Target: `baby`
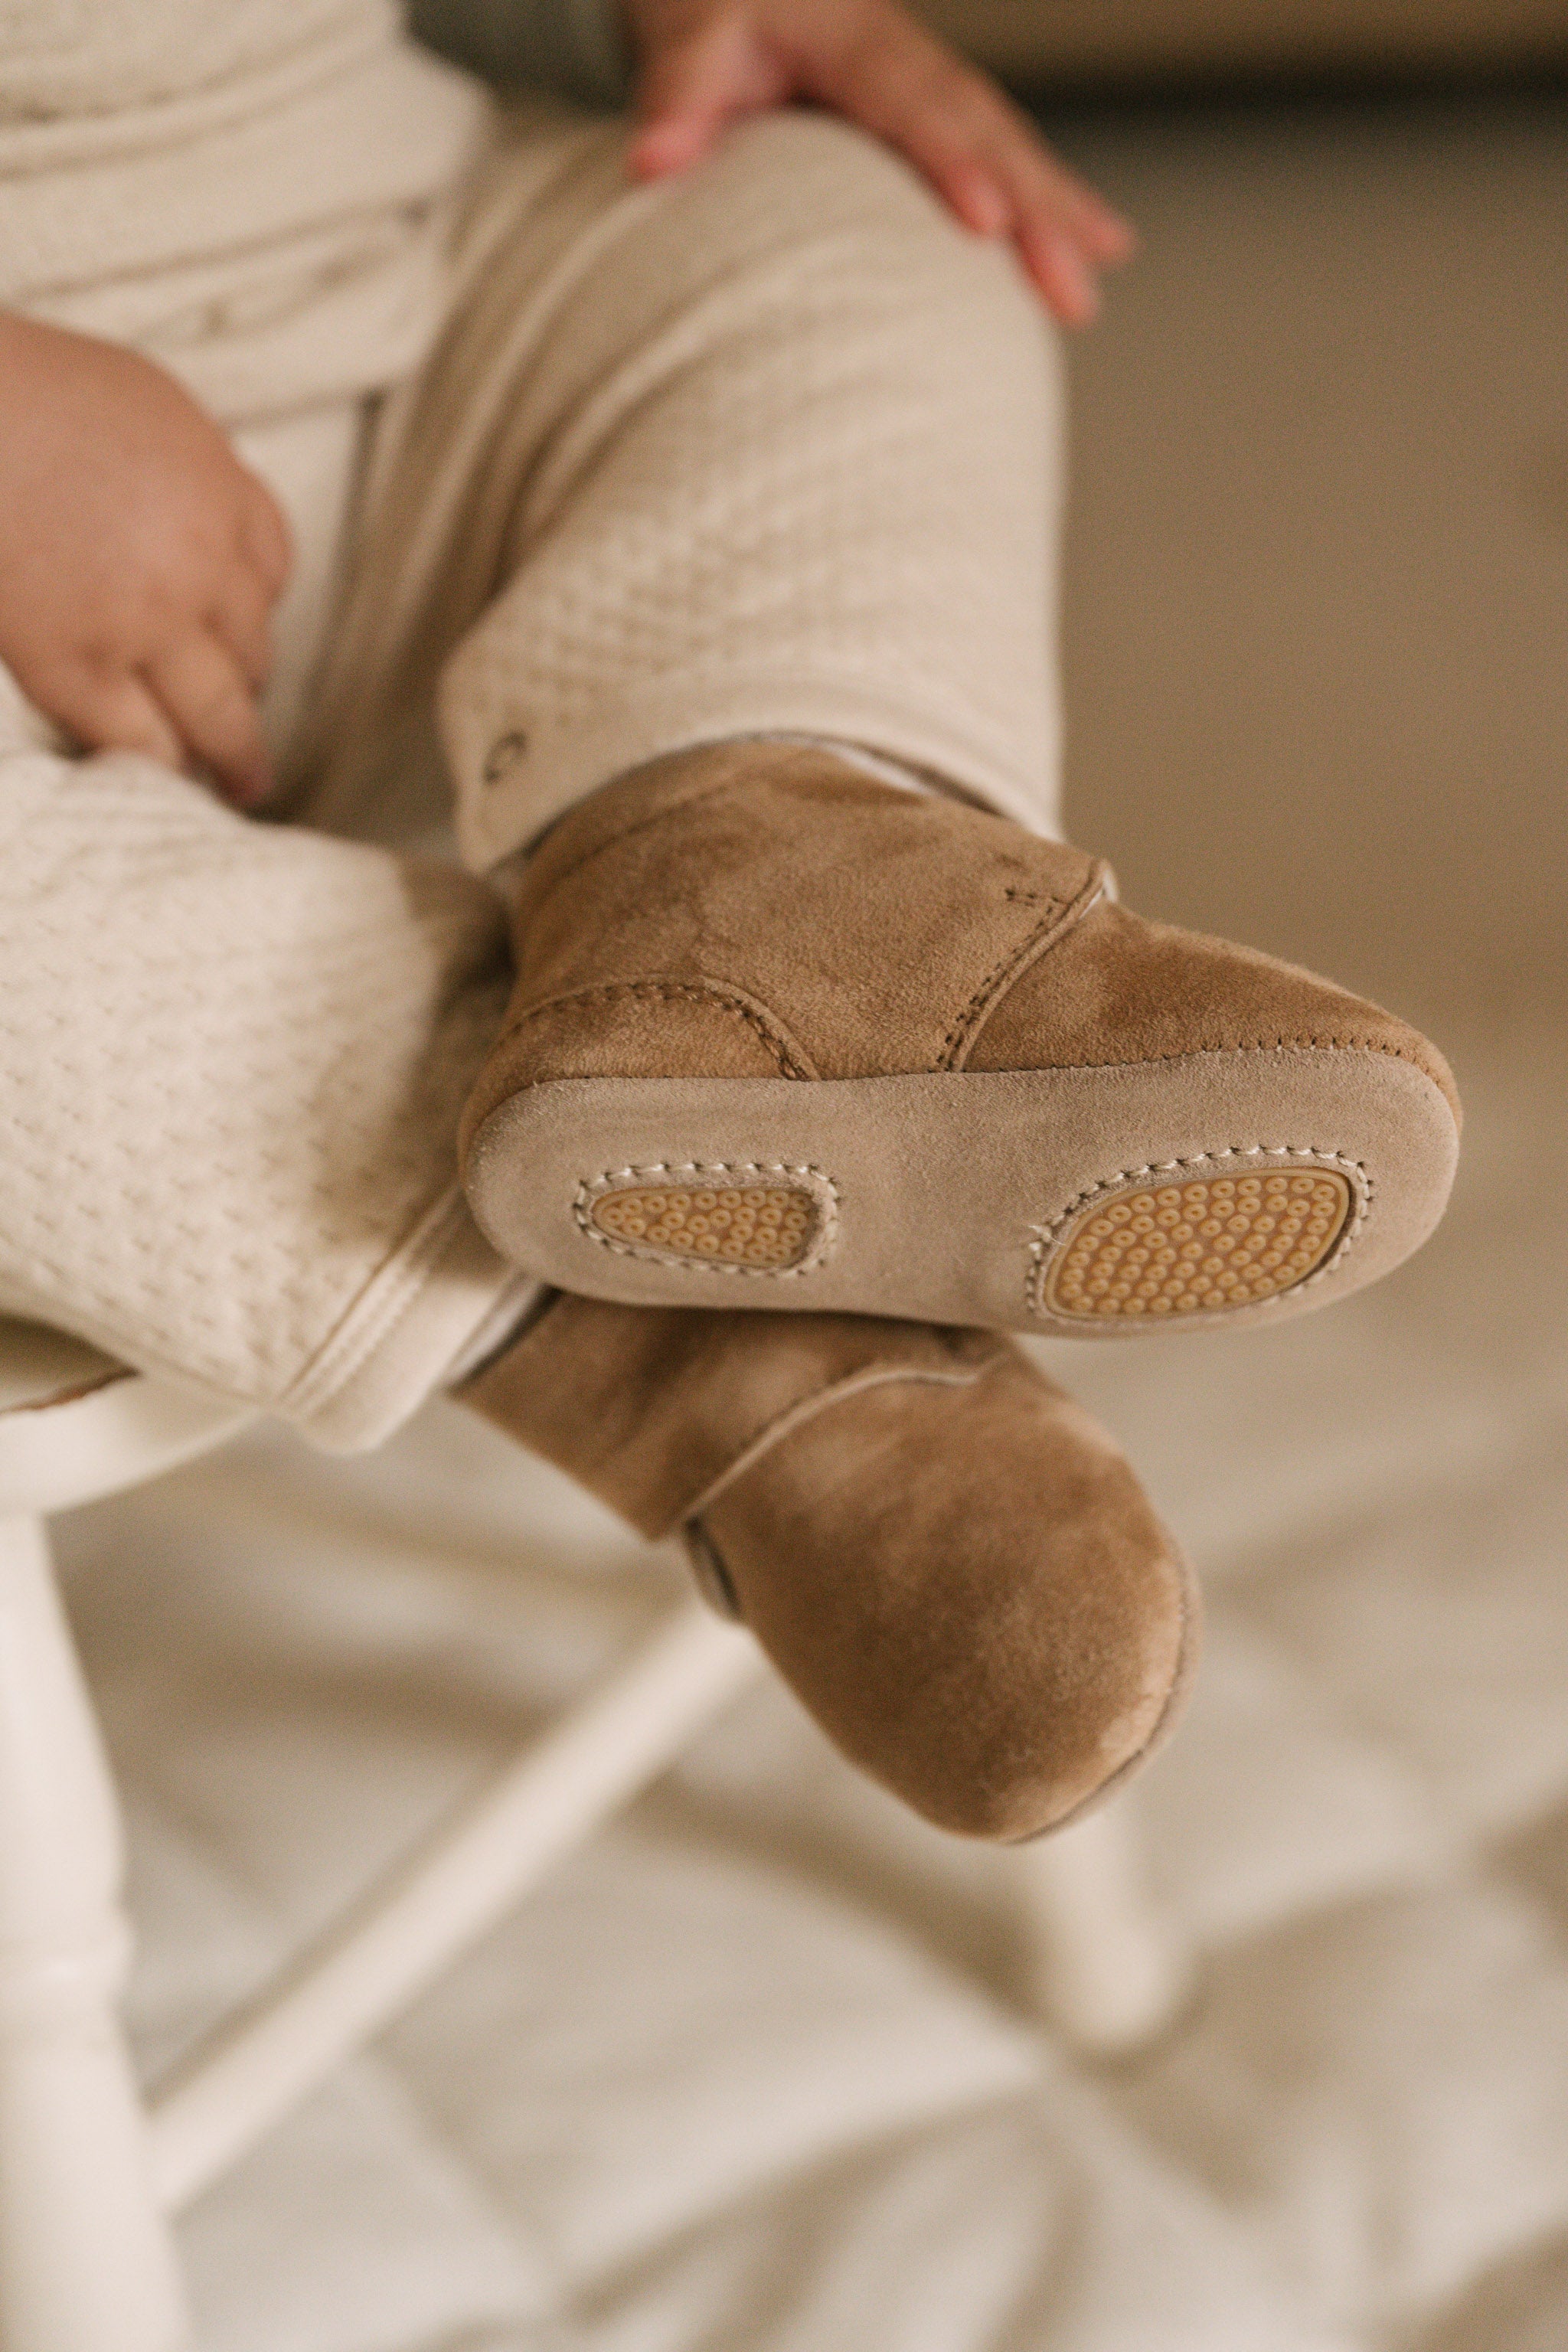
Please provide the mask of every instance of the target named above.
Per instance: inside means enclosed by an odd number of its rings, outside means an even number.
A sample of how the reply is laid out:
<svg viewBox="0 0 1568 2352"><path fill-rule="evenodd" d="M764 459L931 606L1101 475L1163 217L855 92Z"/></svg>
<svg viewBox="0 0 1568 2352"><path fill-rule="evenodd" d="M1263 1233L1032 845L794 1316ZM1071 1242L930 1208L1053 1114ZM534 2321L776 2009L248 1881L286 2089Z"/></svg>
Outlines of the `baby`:
<svg viewBox="0 0 1568 2352"><path fill-rule="evenodd" d="M268 619L289 573L289 533L277 501L176 379L133 350L13 312L0 314L0 656L30 699L86 748L130 750L207 777L239 806L264 800L270 782L258 701L269 669ZM728 125L794 100L809 100L856 121L910 159L963 224L982 236L1008 238L1047 306L1072 326L1094 316L1097 272L1131 252L1131 229L1056 160L999 90L916 26L889 0L628 0L627 19L637 49L639 128L627 152L628 171L645 181L688 170L711 151Z"/></svg>
<svg viewBox="0 0 1568 2352"><path fill-rule="evenodd" d="M88 13L48 0L6 20L0 118L0 1304L269 1408L325 1445L368 1445L447 1387L656 1535L680 1533L711 1597L745 1619L842 1748L933 1821L1006 1839L1063 1822L1145 1757L1173 1720L1195 1648L1191 1578L1111 1442L999 1332L1133 1337L1297 1312L1387 1271L1431 1230L1451 1180L1458 1108L1442 1057L1400 1021L1307 974L1130 915L1101 865L1055 839L1056 698L1048 650L1060 394L1045 313L1081 325L1131 231L1055 161L1002 96L886 0L626 0L624 24L588 0L517 1L510 64L548 57L558 87L613 100L623 31L636 54L637 127L532 100L507 109L409 43L384 0L132 0ZM450 793L462 866L409 854ZM446 8L444 33L474 55L495 26ZM279 621L293 701L263 705Z"/></svg>

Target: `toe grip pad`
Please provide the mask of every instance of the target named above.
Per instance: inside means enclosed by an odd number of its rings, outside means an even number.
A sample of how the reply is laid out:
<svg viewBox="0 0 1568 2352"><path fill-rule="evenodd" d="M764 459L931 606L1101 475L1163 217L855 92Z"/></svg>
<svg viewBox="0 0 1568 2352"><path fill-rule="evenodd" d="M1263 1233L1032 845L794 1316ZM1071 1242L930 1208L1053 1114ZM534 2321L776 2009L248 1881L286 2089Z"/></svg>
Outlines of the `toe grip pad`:
<svg viewBox="0 0 1568 2352"><path fill-rule="evenodd" d="M1209 1171L1194 1161L1113 1181L1082 1206L1076 1206L1042 1242L1034 1282L1036 1312L1072 1320L1208 1317L1291 1291L1325 1271L1348 1248L1363 1208L1366 1192L1352 1163L1286 1161L1272 1154L1267 1162Z"/></svg>

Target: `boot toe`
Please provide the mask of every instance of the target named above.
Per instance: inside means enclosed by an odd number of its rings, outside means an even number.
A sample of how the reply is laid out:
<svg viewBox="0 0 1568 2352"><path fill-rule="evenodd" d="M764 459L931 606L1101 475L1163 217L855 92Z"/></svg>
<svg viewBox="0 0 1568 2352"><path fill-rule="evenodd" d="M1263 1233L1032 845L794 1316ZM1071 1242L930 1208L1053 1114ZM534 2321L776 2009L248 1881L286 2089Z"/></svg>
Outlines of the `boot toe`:
<svg viewBox="0 0 1568 2352"><path fill-rule="evenodd" d="M1292 1313L1338 1297L1390 1270L1427 1237L1441 1214L1454 1174L1460 1121L1459 1099L1447 1061L1410 1024L1310 972L1245 948L1153 923L1106 901L1020 976L985 1021L964 1066L973 1083L996 1084L995 1073L1037 1073L1031 1083L1058 1095L1058 1134L1082 1102L1077 1175L1038 1221L1028 1301L1040 1325L1067 1333L1121 1332Z"/></svg>
<svg viewBox="0 0 1568 2352"><path fill-rule="evenodd" d="M1196 1653L1197 1607L1190 1574L1115 1445L1089 1416L1015 1355L960 1393L912 1381L861 1391L794 1432L703 1511L703 1535L742 1615L787 1680L846 1754L932 1822L952 1832L1005 1843L1028 1839L1067 1821L1151 1753L1174 1722Z"/></svg>
<svg viewBox="0 0 1568 2352"><path fill-rule="evenodd" d="M1113 900L1102 899L1053 950L1026 969L992 1010L966 1059L965 1068L983 1072L1163 1062L1193 1055L1318 1051L1392 1055L1423 1073L1444 1097L1457 1129L1462 1114L1452 1072L1439 1051L1408 1023L1315 974L1249 948L1140 917Z"/></svg>

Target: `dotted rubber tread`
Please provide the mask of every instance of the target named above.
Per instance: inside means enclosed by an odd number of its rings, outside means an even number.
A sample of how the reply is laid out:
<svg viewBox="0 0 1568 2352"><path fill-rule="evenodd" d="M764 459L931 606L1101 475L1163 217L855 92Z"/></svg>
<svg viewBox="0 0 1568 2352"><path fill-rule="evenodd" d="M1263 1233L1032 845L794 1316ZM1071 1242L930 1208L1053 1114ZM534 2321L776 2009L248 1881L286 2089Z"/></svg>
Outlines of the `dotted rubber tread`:
<svg viewBox="0 0 1568 2352"><path fill-rule="evenodd" d="M1312 1276L1334 1249L1355 1206L1351 1182L1335 1170L1314 1168L1158 1183L1147 1180L1096 1200L1062 1234L1045 1286L1044 1304L1057 1316L1084 1319L1120 1317L1178 1318L1210 1315L1289 1291Z"/></svg>
<svg viewBox="0 0 1568 2352"><path fill-rule="evenodd" d="M634 1250L781 1271L798 1265L810 1249L818 1220L813 1194L803 1187L780 1183L720 1188L645 1184L605 1192L594 1201L588 1213L594 1224L608 1237Z"/></svg>

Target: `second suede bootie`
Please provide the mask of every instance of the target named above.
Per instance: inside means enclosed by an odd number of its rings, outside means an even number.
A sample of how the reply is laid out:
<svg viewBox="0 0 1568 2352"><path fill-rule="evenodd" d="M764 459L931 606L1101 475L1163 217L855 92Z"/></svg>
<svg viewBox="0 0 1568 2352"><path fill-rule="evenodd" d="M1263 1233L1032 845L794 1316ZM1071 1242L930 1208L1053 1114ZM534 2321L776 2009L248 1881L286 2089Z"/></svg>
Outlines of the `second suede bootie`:
<svg viewBox="0 0 1568 2352"><path fill-rule="evenodd" d="M556 824L527 867L516 912L517 984L510 1012L464 1115L465 1183L479 1223L507 1255L562 1287L627 1302L837 1310L1079 1337L1118 1337L1278 1318L1341 1297L1393 1268L1425 1239L1443 1211L1458 1156L1458 1101L1443 1057L1407 1024L1297 967L1137 917L1115 902L1103 864L958 802L899 791L819 751L753 741L675 755L606 787Z"/></svg>
<svg viewBox="0 0 1568 2352"><path fill-rule="evenodd" d="M975 1836L1016 1842L1061 1824L1144 1761L1173 1725L1195 1659L1198 1611L1191 1576L1112 1440L1008 1343L987 1335L855 1318L635 1309L562 1295L501 1357L458 1391L462 1400L593 1491L651 1538L679 1532L710 1597L746 1622L797 1695L847 1756L938 1826Z"/></svg>

